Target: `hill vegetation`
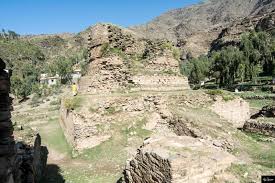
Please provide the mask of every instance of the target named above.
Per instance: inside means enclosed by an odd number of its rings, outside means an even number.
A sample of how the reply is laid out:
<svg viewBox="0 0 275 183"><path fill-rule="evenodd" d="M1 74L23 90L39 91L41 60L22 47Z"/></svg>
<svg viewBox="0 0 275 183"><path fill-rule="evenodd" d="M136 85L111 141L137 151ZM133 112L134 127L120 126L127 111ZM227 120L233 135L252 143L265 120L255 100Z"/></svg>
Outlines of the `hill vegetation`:
<svg viewBox="0 0 275 183"><path fill-rule="evenodd" d="M245 33L242 35L240 44L237 46L225 46L220 49L216 51L210 52L208 56L202 56L198 58L193 58L188 62L182 65L182 70L189 78L191 83L198 84L206 78L215 79L215 82L221 87L231 88L235 84L252 81L254 83L256 83L256 78L260 76L274 76L275 72L275 37L274 33L260 32L251 32L249 33Z"/></svg>
<svg viewBox="0 0 275 183"><path fill-rule="evenodd" d="M59 54L60 50L65 42L66 41L60 38L56 39L52 38L53 39L46 38L42 40L44 47L40 45L35 44L33 41L23 38L18 34L13 31L7 31L3 30L0 34L0 57L7 62L8 68L12 70L11 85L12 83L12 92L17 98L22 99L26 98L29 94L35 93L41 96L43 88L40 87L39 82L40 75L43 73L48 73L54 76L57 74L61 76L62 82L63 84L70 81L70 73L72 72L74 64L75 66L77 64L84 69L86 64L88 52L82 49L77 52L72 52L66 55Z"/></svg>

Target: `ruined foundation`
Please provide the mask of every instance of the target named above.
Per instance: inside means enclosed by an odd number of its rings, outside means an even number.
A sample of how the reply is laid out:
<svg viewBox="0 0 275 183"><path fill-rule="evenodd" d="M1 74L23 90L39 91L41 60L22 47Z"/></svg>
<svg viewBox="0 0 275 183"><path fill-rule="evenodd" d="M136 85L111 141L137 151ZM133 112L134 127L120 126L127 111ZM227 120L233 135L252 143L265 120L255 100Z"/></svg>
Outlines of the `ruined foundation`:
<svg viewBox="0 0 275 183"><path fill-rule="evenodd" d="M234 156L217 148L205 141L186 136L180 137L173 136L163 137L155 136L145 141L143 146L138 152L134 158L127 163L124 173L124 178L126 183L146 183L150 182L163 183L191 183L189 182L205 183L209 182L215 173L218 173L231 165L235 160Z"/></svg>

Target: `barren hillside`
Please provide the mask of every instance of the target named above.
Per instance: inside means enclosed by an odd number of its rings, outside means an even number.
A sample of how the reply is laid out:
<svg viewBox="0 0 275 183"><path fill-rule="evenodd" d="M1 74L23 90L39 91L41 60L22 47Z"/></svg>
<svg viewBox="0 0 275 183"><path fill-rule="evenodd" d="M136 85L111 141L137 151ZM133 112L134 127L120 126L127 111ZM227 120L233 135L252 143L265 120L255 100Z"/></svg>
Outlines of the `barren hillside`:
<svg viewBox="0 0 275 183"><path fill-rule="evenodd" d="M243 1L235 0L210 0L203 3L185 8L176 9L166 13L143 25L131 27L132 31L133 30L143 37L159 39L166 39L176 42L184 42L183 47L186 53L191 52L194 56L198 56L201 54L206 54L209 50L211 42L217 38L222 29L228 27L234 22L244 18L250 15L255 15L270 12L274 9L274 1L270 0L241 0Z"/></svg>

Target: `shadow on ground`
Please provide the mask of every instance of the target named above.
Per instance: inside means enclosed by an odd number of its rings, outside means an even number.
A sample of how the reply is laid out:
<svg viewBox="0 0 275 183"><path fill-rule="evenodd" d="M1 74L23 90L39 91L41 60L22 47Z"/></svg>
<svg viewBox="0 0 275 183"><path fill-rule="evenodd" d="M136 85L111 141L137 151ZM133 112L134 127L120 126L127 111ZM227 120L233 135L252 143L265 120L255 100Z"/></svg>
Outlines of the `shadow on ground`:
<svg viewBox="0 0 275 183"><path fill-rule="evenodd" d="M49 164L48 166L47 164L46 171L44 177L41 182L42 183L65 183L65 181L61 173L61 170L59 166L54 164Z"/></svg>

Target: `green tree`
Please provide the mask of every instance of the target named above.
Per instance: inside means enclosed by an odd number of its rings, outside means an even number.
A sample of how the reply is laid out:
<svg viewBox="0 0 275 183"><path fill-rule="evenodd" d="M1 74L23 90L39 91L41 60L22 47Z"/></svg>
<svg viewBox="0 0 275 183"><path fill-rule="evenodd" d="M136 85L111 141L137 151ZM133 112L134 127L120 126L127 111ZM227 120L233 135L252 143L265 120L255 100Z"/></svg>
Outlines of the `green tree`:
<svg viewBox="0 0 275 183"><path fill-rule="evenodd" d="M61 78L62 83L64 84L71 80L71 74L73 70L74 60L75 59L69 59L64 57L60 57L53 63L49 64L48 68L49 72L53 75L58 74Z"/></svg>
<svg viewBox="0 0 275 183"><path fill-rule="evenodd" d="M238 48L231 46L224 48L220 51L212 53L211 58L213 64L212 65L212 69L215 74L216 79L219 83L220 87L229 87L233 84L234 84L236 80L241 76L238 72L243 67L244 59L243 54Z"/></svg>
<svg viewBox="0 0 275 183"><path fill-rule="evenodd" d="M191 83L198 84L202 81L204 81L209 75L209 69L210 63L207 57L206 56L202 56L196 59L193 59L190 61L191 67L189 75L189 80Z"/></svg>

